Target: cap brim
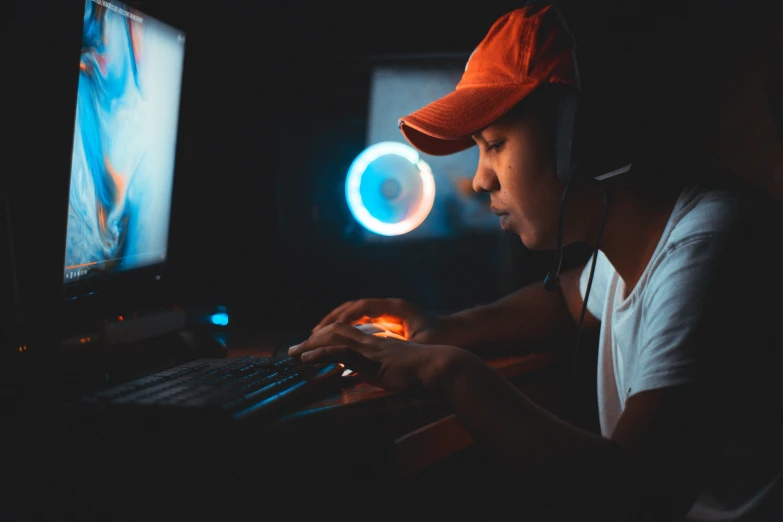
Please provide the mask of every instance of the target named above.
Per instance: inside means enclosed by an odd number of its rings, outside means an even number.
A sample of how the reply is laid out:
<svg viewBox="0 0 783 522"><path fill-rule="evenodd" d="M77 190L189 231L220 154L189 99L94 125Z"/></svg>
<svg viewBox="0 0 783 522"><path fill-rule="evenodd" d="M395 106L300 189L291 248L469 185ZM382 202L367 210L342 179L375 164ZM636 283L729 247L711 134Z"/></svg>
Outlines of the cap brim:
<svg viewBox="0 0 783 522"><path fill-rule="evenodd" d="M530 82L504 85L460 88L410 114L399 121L400 130L411 145L418 150L424 153L437 156L449 155L466 149L475 144L471 136L487 127L529 94L538 86L538 82Z"/></svg>

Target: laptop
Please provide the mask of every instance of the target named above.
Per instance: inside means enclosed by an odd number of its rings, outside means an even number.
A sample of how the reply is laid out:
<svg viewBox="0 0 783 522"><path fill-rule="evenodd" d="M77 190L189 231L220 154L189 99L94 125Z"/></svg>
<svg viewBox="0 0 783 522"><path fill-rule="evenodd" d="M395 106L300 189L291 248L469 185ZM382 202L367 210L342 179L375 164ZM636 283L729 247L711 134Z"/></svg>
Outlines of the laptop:
<svg viewBox="0 0 783 522"><path fill-rule="evenodd" d="M226 308L212 305L194 310L178 307L175 287L168 283L179 264L171 262L170 246L179 240L170 233L174 197L179 113L186 42L186 32L133 7L113 0L84 0L80 61L74 64L75 105L64 250L60 250L61 276L59 282L37 280L38 287L54 288L58 297L48 300L36 296L37 308L26 306L32 278L26 266L7 281L12 300L6 300L9 311L20 314L4 329L3 342L14 355L27 360L48 361L46 365L25 364L42 398L56 393L69 412L84 418L149 418L238 422L266 419L321 390L336 390L344 370L339 364L308 366L277 353L270 356L227 357L226 331L230 316ZM33 231L12 224L13 205L7 204L4 223L11 232L3 258L17 264L27 253L13 251L13 245ZM45 337L57 347L41 349L36 335L42 330L57 330Z"/></svg>

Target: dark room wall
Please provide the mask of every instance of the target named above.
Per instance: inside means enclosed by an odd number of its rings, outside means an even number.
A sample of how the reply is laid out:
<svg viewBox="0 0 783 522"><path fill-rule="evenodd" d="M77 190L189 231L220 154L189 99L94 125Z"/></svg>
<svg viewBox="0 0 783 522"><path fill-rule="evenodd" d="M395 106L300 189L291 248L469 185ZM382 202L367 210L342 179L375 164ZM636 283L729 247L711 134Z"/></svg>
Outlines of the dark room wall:
<svg viewBox="0 0 783 522"><path fill-rule="evenodd" d="M491 300L529 280L542 277L553 259L552 253L530 253L516 239L500 233L430 242L381 244L369 247L345 241L345 236L308 235L308 216L302 215L302 233L278 234L280 206L296 201L298 191L324 190L302 174L323 167L326 175L338 180L364 145L370 62L374 57L411 54L470 53L498 17L523 3L506 1L462 5L452 2L284 2L240 1L208 4L182 0L137 0L129 3L182 29L187 35L170 257L175 294L186 304L224 304L235 310L238 322L278 328L308 328L330 309L345 300L369 295L404 297L431 308L452 309ZM43 305L59 298L62 282L62 226L66 205L83 4L80 0L32 2L18 2L2 13L14 21L7 32L14 73L10 82L13 140L8 145L13 160L3 172L36 198L15 203L15 218L30 227L21 242L19 255L32 262L23 268L28 284L23 299ZM702 7L681 10L677 4L648 3L646 10L606 1L627 16L613 25L624 31L650 32L657 22L665 30L686 27L682 19L704 20ZM677 85L694 85L692 76L665 85L665 96L650 96L650 108L656 100L679 92ZM333 215L350 223L344 201L340 201ZM579 262L588 250L575 247L567 258ZM669 37L668 52L690 63ZM648 67L647 73L666 79L665 68ZM716 28L714 44L731 47ZM710 71L717 61L703 63L698 72ZM701 39L702 47L712 49L713 41ZM634 17L644 10L648 18Z"/></svg>
<svg viewBox="0 0 783 522"><path fill-rule="evenodd" d="M404 297L434 308L455 308L485 301L520 283L522 275L511 261L524 255L520 242L499 233L466 241L411 244L395 248L352 248L310 236L278 233L279 205L292 201L309 184L286 165L331 165L330 177L338 180L363 144L369 82L367 65L373 56L413 53L470 53L496 18L517 4L498 2L478 13L439 3L377 6L362 2L333 3L241 2L209 5L180 0L136 1L128 3L187 32L167 285L181 303L194 306L220 304L230 306L237 321L277 328L306 328L343 300L367 295ZM3 12L9 62L12 142L7 143L11 159L2 172L8 183L21 298L31 317L48 321L62 300L62 263L83 9L82 0L31 3L19 1ZM344 200L338 210L346 218Z"/></svg>
<svg viewBox="0 0 783 522"><path fill-rule="evenodd" d="M501 233L430 242L399 242L370 247L345 241L345 234L309 235L310 216L301 212L301 233L277 234L280 205L290 205L311 190L329 190L328 178L343 177L351 161L363 147L370 64L374 56L471 52L495 19L523 3L506 1L461 5L450 2L236 2L217 9L176 0L164 0L160 14L187 29L189 37L182 119L183 143L175 227L185 289L195 289L194 296L222 300L246 312L247 320L306 327L342 300L371 295L404 297L434 308L457 308L487 301L546 273L552 254L527 252L518 240ZM671 155L696 152L699 134L710 125L711 102L721 91L720 71L726 59L741 60L760 45L754 39L752 8L738 13L729 2L607 2L573 2L585 28L592 9L611 9L611 19L591 28L610 31L620 39L632 34L638 50L614 46L608 58L638 56L641 63L615 68L613 73L620 82L634 75L645 101L645 127L656 140L663 136L679 148ZM342 200L333 212L348 225L354 226ZM583 260L587 249L573 248L566 262ZM322 168L323 177L311 175ZM335 189L336 201L344 196Z"/></svg>
<svg viewBox="0 0 783 522"><path fill-rule="evenodd" d="M382 6L360 2L334 3L239 2L226 9L195 8L187 2L168 0L163 3L139 3L139 8L160 9L160 15L188 32L182 112L182 153L176 188L173 246L185 295L194 300L220 301L234 309L238 320L306 328L343 300L366 296L401 296L435 309L453 309L491 300L521 283L525 276L538 279L551 254L528 255L517 238L497 233L448 240L359 245L324 234L315 237L308 229L310 217L306 211L300 216L302 226L278 235L279 205L296 205L298 199L326 186L339 186L353 158L364 148L370 72L373 57L410 54L470 53L496 18L519 4L499 1L478 12L436 2L425 5L404 2ZM336 190L334 212L341 221L334 229L352 225L342 193ZM311 174L320 169L324 177Z"/></svg>

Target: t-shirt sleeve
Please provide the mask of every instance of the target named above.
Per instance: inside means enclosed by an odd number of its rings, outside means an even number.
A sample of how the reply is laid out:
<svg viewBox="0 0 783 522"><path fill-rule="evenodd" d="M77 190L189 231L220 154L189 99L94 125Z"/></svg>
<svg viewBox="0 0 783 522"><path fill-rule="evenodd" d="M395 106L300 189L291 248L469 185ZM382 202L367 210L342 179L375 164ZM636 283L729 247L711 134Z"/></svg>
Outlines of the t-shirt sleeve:
<svg viewBox="0 0 783 522"><path fill-rule="evenodd" d="M613 267L601 250L597 252L596 266L587 302L587 311L597 319L601 321L606 302L609 281L614 271ZM594 254L588 260L581 274L579 283L581 296L584 302L587 287Z"/></svg>
<svg viewBox="0 0 783 522"><path fill-rule="evenodd" d="M733 340L731 326L741 317L749 302L737 292L742 292L737 275L737 257L724 238L712 235L688 239L671 246L654 267L641 298L643 310L639 335L640 349L632 384L634 392L687 383L706 377L715 376L717 372L723 371Z"/></svg>

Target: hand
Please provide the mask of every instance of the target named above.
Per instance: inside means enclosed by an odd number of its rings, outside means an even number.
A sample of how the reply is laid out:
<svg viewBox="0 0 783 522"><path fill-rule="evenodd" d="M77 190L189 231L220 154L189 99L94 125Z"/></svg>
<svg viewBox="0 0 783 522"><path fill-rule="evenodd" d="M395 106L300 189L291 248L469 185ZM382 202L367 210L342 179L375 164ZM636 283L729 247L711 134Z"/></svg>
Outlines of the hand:
<svg viewBox="0 0 783 522"><path fill-rule="evenodd" d="M397 391L420 388L425 385L430 375L452 350L460 350L447 346L426 346L408 341L379 337L364 333L352 326L341 322L335 322L317 330L308 340L289 349L289 355L301 358L302 362L309 364L326 363L341 363L359 374L364 381L385 389Z"/></svg>
<svg viewBox="0 0 783 522"><path fill-rule="evenodd" d="M312 331L313 334L333 323L340 322L350 325L362 324L371 322L382 323L390 331L400 335L413 342L425 344L449 344L447 336L452 326L448 317L428 312L417 306L400 299L392 298L373 298L346 302L326 315Z"/></svg>

